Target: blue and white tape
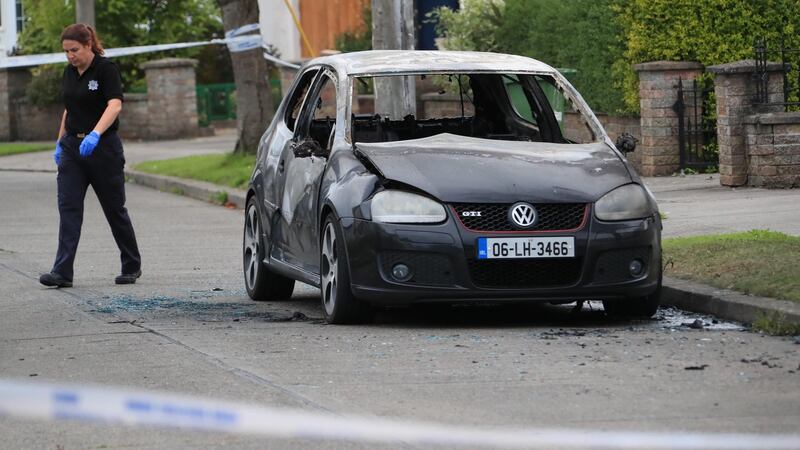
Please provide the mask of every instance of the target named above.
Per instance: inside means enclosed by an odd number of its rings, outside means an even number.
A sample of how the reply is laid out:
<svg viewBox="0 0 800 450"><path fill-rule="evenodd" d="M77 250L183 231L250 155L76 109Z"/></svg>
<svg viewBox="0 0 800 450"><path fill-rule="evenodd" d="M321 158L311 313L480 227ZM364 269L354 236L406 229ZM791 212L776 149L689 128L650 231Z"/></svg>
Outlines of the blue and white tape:
<svg viewBox="0 0 800 450"><path fill-rule="evenodd" d="M241 52L264 47L261 34L245 34L259 30L259 24L249 24L227 32L225 39L214 39L206 41L149 45L107 49L104 56L111 57L116 57L170 50L174 50L209 45L227 45L230 52ZM34 55L28 55L0 58L0 69L5 68L27 67L67 62L64 52ZM300 67L266 54L265 58L275 64L295 68Z"/></svg>
<svg viewBox="0 0 800 450"><path fill-rule="evenodd" d="M169 394L94 387L0 380L0 416L48 420L75 420L132 426L156 426L297 439L337 440L368 443L462 446L496 448L597 448L620 449L644 448L661 449L800 449L800 434L735 434L602 431L533 428L529 429L480 428L384 419L371 417L344 416L199 399Z"/></svg>

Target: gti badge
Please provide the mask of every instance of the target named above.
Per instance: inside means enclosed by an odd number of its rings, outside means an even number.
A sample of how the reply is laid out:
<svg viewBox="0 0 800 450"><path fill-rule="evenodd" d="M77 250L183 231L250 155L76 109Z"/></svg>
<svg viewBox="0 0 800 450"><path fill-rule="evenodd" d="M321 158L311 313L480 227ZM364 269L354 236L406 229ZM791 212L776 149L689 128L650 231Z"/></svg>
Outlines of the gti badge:
<svg viewBox="0 0 800 450"><path fill-rule="evenodd" d="M516 226L524 229L531 228L535 225L537 218L537 213L535 209L531 204L524 202L519 202L511 206L509 210L508 216L511 222Z"/></svg>
<svg viewBox="0 0 800 450"><path fill-rule="evenodd" d="M479 211L464 211L461 213L462 217L481 217L481 212Z"/></svg>

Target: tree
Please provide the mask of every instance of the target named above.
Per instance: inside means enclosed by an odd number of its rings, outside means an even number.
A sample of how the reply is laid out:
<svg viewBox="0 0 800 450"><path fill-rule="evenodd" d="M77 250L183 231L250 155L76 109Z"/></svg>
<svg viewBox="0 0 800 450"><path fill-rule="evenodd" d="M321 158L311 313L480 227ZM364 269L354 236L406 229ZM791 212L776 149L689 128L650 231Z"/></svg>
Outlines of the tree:
<svg viewBox="0 0 800 450"><path fill-rule="evenodd" d="M217 5L211 0L96 0L96 28L105 48L180 42L203 41L223 36L222 20ZM62 51L59 37L64 28L75 21L75 2L60 0L23 0L27 20L19 41L21 54L36 54ZM157 53L158 57L190 57L199 59L198 73L206 73L206 66L212 66L221 76L216 79L198 81L205 82L220 82L230 80L223 77L230 72L220 65L219 54L224 56L226 51L222 45ZM126 90L143 88L145 83L140 64L154 57L153 53L115 58L115 62L119 65Z"/></svg>
<svg viewBox="0 0 800 450"><path fill-rule="evenodd" d="M570 79L594 110L608 112L617 112L624 109L620 87L621 83L614 83L609 68L623 55L623 43L619 38L622 33L609 0L573 0L566 2L562 0L463 0L459 11L442 8L434 12L434 18L438 19L437 31L445 40L445 46L451 50L468 50L491 51L516 54L532 57L555 67L578 70Z"/></svg>
<svg viewBox="0 0 800 450"><path fill-rule="evenodd" d="M237 120L238 136L235 152L240 153L253 153L257 152L260 139L266 125L270 123L273 116L273 104L270 87L268 83L269 71L269 65L262 55L262 49L255 49L242 52L235 52L230 54L233 68L237 99ZM217 0L222 13L224 29L231 30L249 24L259 22L259 10L257 0Z"/></svg>

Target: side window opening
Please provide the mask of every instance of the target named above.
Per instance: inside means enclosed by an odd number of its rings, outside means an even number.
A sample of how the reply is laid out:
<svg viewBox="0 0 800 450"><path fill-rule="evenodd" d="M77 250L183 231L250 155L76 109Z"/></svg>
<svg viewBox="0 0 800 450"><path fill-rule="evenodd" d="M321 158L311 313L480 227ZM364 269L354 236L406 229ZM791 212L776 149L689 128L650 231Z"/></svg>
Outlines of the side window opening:
<svg viewBox="0 0 800 450"><path fill-rule="evenodd" d="M319 149L326 152L330 150L332 143L333 133L336 124L337 92L335 79L326 73L320 79L312 95L307 102L308 106L305 108L311 108L311 111L303 112L306 122L302 130L298 129L297 134L301 140L306 138L312 141L318 145Z"/></svg>
<svg viewBox="0 0 800 450"><path fill-rule="evenodd" d="M293 131L300 115L301 109L305 99L314 79L318 72L318 70L310 70L303 74L296 88L293 92L286 109L286 114L284 120L288 128Z"/></svg>

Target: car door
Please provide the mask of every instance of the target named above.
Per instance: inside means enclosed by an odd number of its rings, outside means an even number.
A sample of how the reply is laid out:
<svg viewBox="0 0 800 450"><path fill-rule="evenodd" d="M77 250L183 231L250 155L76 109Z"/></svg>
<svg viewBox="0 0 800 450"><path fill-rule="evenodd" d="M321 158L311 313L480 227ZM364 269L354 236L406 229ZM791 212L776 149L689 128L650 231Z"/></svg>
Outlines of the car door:
<svg viewBox="0 0 800 450"><path fill-rule="evenodd" d="M317 230L318 193L321 180L326 165L330 142L336 121L337 83L332 71L324 70L316 79L312 88L306 98L296 126L294 136L284 149L279 164L279 172L283 179L283 190L279 205L281 213L279 222L284 245L283 254L284 261L310 274L318 273L319 262Z"/></svg>
<svg viewBox="0 0 800 450"><path fill-rule="evenodd" d="M286 262L285 251L285 232L281 224L281 199L284 191L285 175L285 151L294 143L297 125L301 120L302 111L307 98L313 90L314 83L320 71L320 67L310 67L300 73L287 96L286 105L279 110L280 118L276 122L272 135L266 137L268 148L264 173L264 182L265 188L263 198L264 224L264 232L267 237L268 253L271 259Z"/></svg>

